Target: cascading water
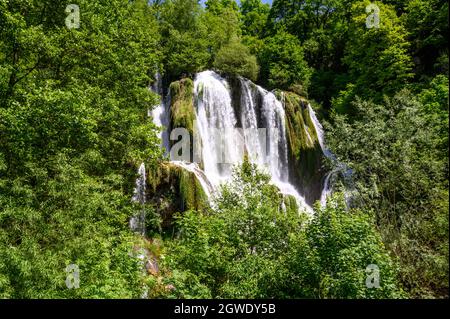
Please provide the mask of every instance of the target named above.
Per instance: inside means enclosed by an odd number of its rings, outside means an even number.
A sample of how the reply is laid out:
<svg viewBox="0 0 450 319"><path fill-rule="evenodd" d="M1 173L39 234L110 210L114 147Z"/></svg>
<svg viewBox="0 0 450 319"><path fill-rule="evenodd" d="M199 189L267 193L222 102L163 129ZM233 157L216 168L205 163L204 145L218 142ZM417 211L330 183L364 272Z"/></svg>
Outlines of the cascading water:
<svg viewBox="0 0 450 319"><path fill-rule="evenodd" d="M201 170L197 164L198 163L188 163L180 161L171 161L171 163L188 171L194 174L199 181L206 196L207 196L209 200L215 189L214 185L212 184L206 175L204 171Z"/></svg>
<svg viewBox="0 0 450 319"><path fill-rule="evenodd" d="M326 148L324 140L324 133L323 128L310 104L308 103L307 108L308 106L308 112L310 116L311 121L317 134L318 140L323 153L327 158L334 159L334 155ZM320 200L321 206L326 206L326 200L328 196L331 192L330 183L331 178L333 174L333 170L326 175L324 183L321 194Z"/></svg>
<svg viewBox="0 0 450 319"><path fill-rule="evenodd" d="M138 177L136 180L136 186L134 190L134 194L131 200L138 203L142 206L140 212L133 216L130 220L130 229L135 232L141 235L141 236L145 236L145 211L143 206L146 202L146 174L145 165L143 162L138 169ZM137 249L134 255L137 259L143 273L146 274L146 267L145 269L146 260L149 255L148 250L143 247ZM141 298L145 299L148 295L148 290L145 286L141 293Z"/></svg>
<svg viewBox="0 0 450 319"><path fill-rule="evenodd" d="M155 78L156 80L150 89L161 96L161 101L153 110L148 112L148 116L151 116L155 125L161 128L159 136L162 142L162 146L167 150L169 147L169 140L167 128L169 123L168 112L166 109L166 104L163 100L162 78L160 74L156 72ZM146 174L145 165L143 162L138 169L138 177L136 180L136 186L132 200L141 204L144 205L146 200ZM141 211L130 219L130 228L134 231L143 235L145 235L145 212L142 208Z"/></svg>
<svg viewBox="0 0 450 319"><path fill-rule="evenodd" d="M144 163L142 163L139 168L138 173L138 177L136 181L136 186L134 192L132 200L144 206L146 199L146 172ZM130 228L134 231L143 235L145 235L145 212L142 208L141 211L130 219Z"/></svg>
<svg viewBox="0 0 450 319"><path fill-rule="evenodd" d="M238 78L242 87L241 101L240 102L242 107L241 116L241 121L244 134L244 138L246 142L247 146L247 151L249 158L252 162L257 163L261 166L263 166L265 161L264 154L266 150L265 145L261 145L266 141L261 141L255 131L258 127L256 108L253 95L250 86L249 81L242 78Z"/></svg>
<svg viewBox="0 0 450 319"><path fill-rule="evenodd" d="M258 86L257 87L258 91L263 97L262 109L263 117L263 125L267 130L267 134L269 147L268 152L268 160L271 173L273 178L277 181L287 181L288 173L288 160L285 118L285 113L281 102L277 100L274 94L265 90Z"/></svg>
<svg viewBox="0 0 450 319"><path fill-rule="evenodd" d="M159 136L161 140L162 145L161 145L166 152L168 151L170 146L169 141L169 133L167 129L170 125L169 112L166 108L170 105L169 101L164 101L164 97L162 83L162 77L158 72L155 77L155 81L151 88L154 93L159 94L161 98L160 103L153 108L153 110L149 111L149 116L151 115L154 124L161 129ZM168 94L166 98L170 98L170 94Z"/></svg>
<svg viewBox="0 0 450 319"><path fill-rule="evenodd" d="M331 178L333 174L333 172L329 172L326 176L320 199L320 202L322 207L326 206L326 203L327 199L331 192L330 181Z"/></svg>
<svg viewBox="0 0 450 319"><path fill-rule="evenodd" d="M324 140L324 133L323 128L321 124L318 120L315 113L310 104L308 104L308 109L310 116L312 122L313 122L315 130L317 133L319 143L321 147L323 153L325 157L329 159L335 163L335 168L328 173L325 178L324 183L321 194L320 199L321 206L326 206L327 197L332 193L332 189L331 185L334 177L337 173L342 173L345 179L351 179L352 171L346 165L342 163L337 160L335 155L326 147ZM350 197L346 192L345 197Z"/></svg>
<svg viewBox="0 0 450 319"><path fill-rule="evenodd" d="M323 127L318 120L316 115L309 102L307 106L311 121L314 124L314 128L317 134L319 144L325 157L332 160L335 160L334 154L332 154L326 146L324 140L324 134ZM333 175L336 172L333 170L326 175L324 183L321 194L320 199L321 206L326 206L326 201L331 192L330 182Z"/></svg>
<svg viewBox="0 0 450 319"><path fill-rule="evenodd" d="M238 106L233 105L233 94L228 81L212 71L204 71L196 75L194 83L194 102L196 119L194 125L194 143L200 146L197 163L192 163L172 160L171 163L194 174L203 188L206 195L211 199L220 184L230 179L232 174L231 168L235 164L242 162L245 153L248 159L270 174L272 183L276 185L283 194L293 196L300 207L309 212L313 211L298 190L289 181L289 156L285 112L282 101L278 100L274 94L243 78L238 78L240 88ZM155 125L163 129L160 135L163 148L169 153L170 102L167 99L161 98L161 102L148 114L152 116ZM308 105L310 117L318 136L319 142L323 152L328 158L334 155L325 148L323 137L323 130L312 108ZM153 91L163 96L161 78L158 73L156 82L152 87ZM320 200L324 202L329 190L330 175L327 175ZM141 169L137 184L142 182ZM137 219L133 219L133 223L137 224ZM311 137L307 131L310 141Z"/></svg>
<svg viewBox="0 0 450 319"><path fill-rule="evenodd" d="M237 148L233 147L229 147L225 150L225 146L230 146L229 142L233 143L234 138L232 129L235 127L237 120L232 106L227 82L212 71L207 71L197 74L194 84L194 90L196 105L196 120L195 127L198 133L200 140L201 150L200 154L205 174L213 185L217 186L231 175L229 163L235 163L239 161L240 155Z"/></svg>
<svg viewBox="0 0 450 319"><path fill-rule="evenodd" d="M149 109L149 116L151 116L155 125L161 129L159 136L161 140L161 146L164 150L166 154L169 154L170 148L169 132L168 129L170 126L170 90L165 98L162 85L162 78L159 72L155 76L155 81L151 88L153 92L160 95L160 104L156 105L151 112ZM199 181L206 195L209 199L214 191L214 187L205 174L198 166L196 163L189 163L171 160L171 164L182 168L194 174Z"/></svg>
<svg viewBox="0 0 450 319"><path fill-rule="evenodd" d="M306 203L304 199L288 181L288 150L286 134L285 115L282 104L273 93L269 92L247 80L241 78L242 93L240 102L241 106L241 121L243 134L239 134L239 130L233 130L237 124L237 117L233 106L228 82L212 71L198 73L194 82L194 90L196 105L196 126L202 147L201 158L205 174L215 189L222 182L231 178L231 166L243 161L243 149L247 152L249 159L268 171L271 175L272 181L284 194L294 196L301 207L310 212L311 208ZM262 137L257 133L258 123L258 117L259 113L266 134ZM257 110L255 94L261 101L261 109Z"/></svg>
<svg viewBox="0 0 450 319"><path fill-rule="evenodd" d="M151 116L154 124L161 129L159 135L162 145L161 145L167 152L169 148L169 137L167 129L169 125L169 113L166 108L168 104L163 100L162 78L158 72L155 77L156 81L150 89L155 93L160 95L161 99L159 104L154 107L152 111L148 110L148 116ZM139 213L131 217L129 222L131 230L145 237L145 210L143 206L146 202L146 174L145 163L142 163L138 170L138 176L136 180L136 185L132 199L132 201L139 203L142 206ZM146 266L151 261L148 250L141 246L137 251L135 256L138 260L141 267L141 271L145 274L147 273ZM148 287L144 287L141 293L141 298L146 299L148 296Z"/></svg>
<svg viewBox="0 0 450 319"><path fill-rule="evenodd" d="M321 147L322 151L327 158L333 158L334 160L334 156L329 150L326 146L324 140L324 134L323 127L319 121L318 120L314 110L313 109L309 103L308 102L307 108L308 106L308 110L312 123L314 124L314 128L317 134L319 143Z"/></svg>

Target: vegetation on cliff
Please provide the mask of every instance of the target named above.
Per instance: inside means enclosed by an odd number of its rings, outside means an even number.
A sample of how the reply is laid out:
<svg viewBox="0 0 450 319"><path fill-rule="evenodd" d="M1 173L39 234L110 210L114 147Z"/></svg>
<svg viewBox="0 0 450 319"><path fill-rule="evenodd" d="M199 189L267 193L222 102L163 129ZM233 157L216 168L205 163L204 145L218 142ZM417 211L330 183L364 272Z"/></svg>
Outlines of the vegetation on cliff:
<svg viewBox="0 0 450 319"><path fill-rule="evenodd" d="M0 298L139 298L146 289L148 297L367 298L448 298L448 213L448 0L404 0L373 2L379 9L379 27L366 27L368 0L273 0L271 7L258 0L206 0L203 6L196 0L120 0L76 1L80 11L80 27L68 28L65 2L50 0L0 0ZM297 212L291 197L283 198L249 162L238 168L233 182L223 188L214 208L206 205L204 192L192 174L164 162L156 129L146 114L160 99L147 88L156 80L152 76L159 70L171 94L172 126L193 129L194 112L192 80L194 73L215 67L230 76L245 75L266 88L283 91L290 152L296 163L299 178L306 183L311 174L338 167L318 161L320 150L305 103L307 98L325 124L326 141L337 159L352 171L352 186L337 178L333 190L346 189L352 204L347 208L338 190L324 209L317 206L311 219ZM144 161L147 168L148 203L132 203L137 168ZM146 210L147 239L132 233L128 219L142 209ZM70 263L80 267L80 289L69 289L65 281ZM380 271L380 288L370 289L365 282L367 265L376 265ZM151 260L144 273L138 256L143 248Z"/></svg>
<svg viewBox="0 0 450 319"><path fill-rule="evenodd" d="M185 78L181 80L171 83L169 91L170 91L170 113L171 119L170 123L171 127L176 128L186 128L192 136L193 132L193 126L195 119L195 114L193 102L193 81L189 78Z"/></svg>

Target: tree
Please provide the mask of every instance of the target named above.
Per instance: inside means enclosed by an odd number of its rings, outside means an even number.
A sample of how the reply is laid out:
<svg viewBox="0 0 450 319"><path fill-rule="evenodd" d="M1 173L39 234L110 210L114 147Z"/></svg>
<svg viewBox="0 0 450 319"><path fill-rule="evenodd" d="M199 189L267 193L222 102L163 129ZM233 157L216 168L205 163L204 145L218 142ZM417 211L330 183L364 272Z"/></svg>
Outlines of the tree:
<svg viewBox="0 0 450 319"><path fill-rule="evenodd" d="M294 36L282 31L273 36L266 38L263 47L259 53L259 60L261 67L261 72L260 76L261 82L265 84L270 88L276 88L288 90L296 86L301 88L298 93L305 95L308 87L311 71L304 59L303 51L299 41Z"/></svg>
<svg viewBox="0 0 450 319"><path fill-rule="evenodd" d="M208 50L207 34L208 30L206 25L202 23L201 18L205 12L196 0L170 0L164 2L161 6L161 43L164 53L163 65L168 82L179 79L183 75L196 73L206 68L211 58L211 54Z"/></svg>
<svg viewBox="0 0 450 319"><path fill-rule="evenodd" d="M276 289L268 290L275 272L284 271L279 257L289 248L289 234L296 234L303 219L295 209L288 209L285 213L281 209L281 200L277 188L269 184L270 177L257 169L256 165L245 162L234 170L232 182L223 186L212 211L200 212L188 212L180 215L176 223L179 237L171 243L165 265L173 273L185 272L187 278L191 278L195 274L195 279L188 279L193 282L207 287L210 295L216 298L269 298ZM168 278L167 282L183 289L182 294L175 293L178 298L193 294L193 289L186 290L186 281L181 281L177 278ZM193 285L195 290L199 285Z"/></svg>
<svg viewBox="0 0 450 319"><path fill-rule="evenodd" d="M364 8L371 3L367 1L356 2L352 7L352 20L349 30L349 39L343 60L349 69L349 74L347 87L333 102L333 106L337 111L352 114L351 103L349 103L356 95L366 98L372 98L378 101L382 99L383 94L391 95L403 88L413 77L412 68L412 60L408 53L410 44L407 39L408 34L393 8L376 2L380 10L379 17L380 21L379 27L367 28L366 24L367 14Z"/></svg>
<svg viewBox="0 0 450 319"><path fill-rule="evenodd" d="M207 9L205 13L202 17L203 24L207 27L208 32L206 38L209 45L208 50L211 54L211 58L210 62L212 63L220 49L225 45L231 42L233 38L240 37L241 33L239 25L239 12L235 1L225 0L218 0L214 1L208 0L206 4Z"/></svg>
<svg viewBox="0 0 450 319"><path fill-rule="evenodd" d="M136 241L128 226L128 220L136 210L131 201L136 166L144 161L151 167L162 156L157 138L157 130L146 118L146 113L159 99L147 89L161 57L157 44L159 40L158 29L152 10L144 0L78 1L81 13L80 28L68 29L65 24L67 4L57 1L32 1L14 0L0 3L1 42L0 47L1 78L0 83L0 217L0 296L6 298L135 298L141 295L142 277L137 259L129 255ZM65 284L67 273L64 269L71 263L80 266L80 289L68 289Z"/></svg>
<svg viewBox="0 0 450 319"><path fill-rule="evenodd" d="M407 91L401 91L392 98L386 98L381 105L359 99L354 102L358 120L354 120L351 125L345 116L336 115L328 137L330 147L340 160L348 165L353 171L353 184L356 192L352 201L362 209L375 211L377 224L389 249L399 256L401 266L400 271L403 286L416 297L443 296L448 295L448 210L448 152L443 150L448 140L448 113L448 89L444 81L440 87L436 80L433 89L424 90L418 98Z"/></svg>
<svg viewBox="0 0 450 319"><path fill-rule="evenodd" d="M240 42L240 40L235 38L229 43L223 46L217 54L214 63L214 67L219 70L225 73L232 75L239 75L250 79L256 81L258 76L259 68L256 57L250 54L249 49L245 45Z"/></svg>
<svg viewBox="0 0 450 319"><path fill-rule="evenodd" d="M412 54L415 58L416 66L418 74L432 75L445 72L442 67L436 64L443 55L447 65L446 69L448 74L448 23L449 19L448 14L448 1L433 0L431 1L415 0L413 1L408 1L405 10L407 13L400 18L404 21L409 34L408 38L412 45L411 48Z"/></svg>
<svg viewBox="0 0 450 319"><path fill-rule="evenodd" d="M311 286L315 297L324 298L400 298L405 296L398 284L396 265L390 257L381 240L381 236L375 227L370 213L357 210L347 210L342 194L338 194L334 197L328 199L326 207L317 209L311 221L306 228L306 240L311 251L309 256L310 262L310 271L306 271L305 261L308 257L302 245L292 245L294 254L289 260L292 273L297 275L302 281L297 284ZM378 272L379 278L371 278L373 268ZM304 274L295 269L305 270Z"/></svg>
<svg viewBox="0 0 450 319"><path fill-rule="evenodd" d="M265 34L266 30L265 29L270 9L270 7L268 4L264 4L259 0L244 0L240 2L241 23L241 27L243 35L247 36L260 37Z"/></svg>
<svg viewBox="0 0 450 319"><path fill-rule="evenodd" d="M162 6L161 12L162 22L162 45L165 54L164 63L166 76L169 82L177 80L184 75L192 75L207 68L211 68L216 55L221 47L231 41L231 38L240 36L238 10L235 1L207 1L206 6L206 10L195 0L183 1L185 0L171 0L165 2Z"/></svg>
<svg viewBox="0 0 450 319"><path fill-rule="evenodd" d="M336 16L340 15L340 13L351 5L352 0L341 1L333 0L274 0L270 11L269 18L274 32L281 30L285 30L291 34L296 35L301 42L311 38L311 33L315 30L324 30L329 28L331 20Z"/></svg>
<svg viewBox="0 0 450 319"><path fill-rule="evenodd" d="M188 212L179 217L177 223L179 237L171 243L168 253L171 257L164 265L176 276L170 276L166 282L181 288L180 293L176 287L174 296L178 297L210 295L219 298L311 298L318 297L347 298L402 297L395 278L395 267L384 247L369 215L358 211L347 211L341 198L330 200L328 206L320 210L309 220L305 214L292 207L282 210L280 195L275 187L269 184L270 178L258 170L256 165L245 162L235 169L232 182L223 187L215 202L215 208L208 212ZM371 264L377 264L381 272L381 289L372 289L366 286L366 267ZM189 290L188 283L193 284Z"/></svg>

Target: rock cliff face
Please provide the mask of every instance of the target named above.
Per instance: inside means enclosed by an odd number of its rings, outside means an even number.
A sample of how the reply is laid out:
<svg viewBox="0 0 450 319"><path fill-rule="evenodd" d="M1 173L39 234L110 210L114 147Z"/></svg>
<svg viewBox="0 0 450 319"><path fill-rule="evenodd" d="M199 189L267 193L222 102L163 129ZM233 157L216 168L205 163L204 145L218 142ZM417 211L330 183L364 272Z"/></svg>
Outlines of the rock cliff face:
<svg viewBox="0 0 450 319"><path fill-rule="evenodd" d="M198 179L194 173L172 163L168 162L162 162L157 170L153 172L149 172L148 198L149 202L155 203L158 210L157 212L161 217L163 221L162 227L169 227L173 216L177 212L182 212L188 210L202 210L209 206L208 199Z"/></svg>
<svg viewBox="0 0 450 319"><path fill-rule="evenodd" d="M289 146L289 154L290 158L289 162L290 182L298 187L299 190L311 206L317 200L319 200L322 192L325 172L323 165L324 157L315 126L311 118L310 109L307 100L291 92L279 92L279 95L283 102L285 108Z"/></svg>
<svg viewBox="0 0 450 319"><path fill-rule="evenodd" d="M312 119L312 110L306 99L294 93L281 91L269 92L248 80L240 77L223 77L211 71L206 71L197 75L194 80L187 78L171 83L169 91L170 97L167 110L170 114L170 130L177 127L185 127L191 135L190 148L191 155L194 142L192 137L194 132L200 132L199 137L202 150L198 166L189 166L175 162L164 162L152 178L147 178L154 184L149 186L148 198L166 207L162 215L168 217L175 212L191 209L201 210L208 206L209 195L218 185L229 177L229 170L224 165L215 163L216 150L215 146L208 148L211 144L209 127L224 128L228 127L250 129L263 128L267 129L267 139L264 145L244 133L244 156L253 157L268 169L274 183L285 196L284 205L293 206L311 206L321 197L325 173L323 166L324 157L315 123ZM258 152L266 146L268 151L267 158L261 159ZM226 143L233 144L232 139L227 138ZM177 141L171 141L169 145L173 146Z"/></svg>

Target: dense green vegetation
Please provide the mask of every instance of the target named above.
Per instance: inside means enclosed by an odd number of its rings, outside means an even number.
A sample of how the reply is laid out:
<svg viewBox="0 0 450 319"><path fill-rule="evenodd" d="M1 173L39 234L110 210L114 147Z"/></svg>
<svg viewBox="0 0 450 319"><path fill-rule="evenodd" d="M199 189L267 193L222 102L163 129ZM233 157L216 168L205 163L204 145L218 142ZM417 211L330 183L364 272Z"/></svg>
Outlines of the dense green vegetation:
<svg viewBox="0 0 450 319"><path fill-rule="evenodd" d="M158 28L152 11L142 0L129 5L127 1L78 1L82 11L82 28L68 30L65 25L65 4L61 1L2 1L0 3L0 64L0 252L0 296L6 298L95 297L139 297L140 291L139 267L129 255L134 239L128 228L128 220L134 210L131 201L136 165L145 159L150 164L161 155L155 130L145 118L145 111L158 100L146 87L150 81L149 72L158 64L160 52L156 51L159 36L151 28ZM70 263L79 264L83 281L79 289L67 289L64 281L67 275L64 269Z"/></svg>
<svg viewBox="0 0 450 319"><path fill-rule="evenodd" d="M259 67L255 56L250 54L248 47L244 45L237 39L233 39L222 47L217 54L213 65L217 69L227 74L231 74L238 75L245 77L251 80L256 81L258 76L259 71Z"/></svg>
<svg viewBox="0 0 450 319"><path fill-rule="evenodd" d="M386 251L369 215L357 210L348 213L341 198L336 197L325 210L318 210L310 222L295 209L282 211L277 190L269 185L269 176L260 173L252 164L244 162L243 166L236 169L232 183L224 186L216 202L217 209L200 214L190 211L180 215L176 222L180 233L177 240L168 242L166 264L168 268L178 270L167 274L165 280L180 288L170 293L168 297L273 298L362 298L366 297L391 298L402 296L395 279L395 266ZM378 264L383 275L380 289L369 289L360 283L365 281L365 267L372 263Z"/></svg>
<svg viewBox="0 0 450 319"><path fill-rule="evenodd" d="M366 28L368 0L273 0L272 7L257 0L208 0L203 7L197 0L119 0L73 1L80 7L80 28L66 28L66 2L57 0L0 0L0 298L140 298L145 289L149 297L180 298L218 297L223 298L437 298L448 297L448 230L448 2L444 0L403 0L374 2L380 9L380 27ZM192 74L211 68L230 76L243 75L268 88L286 91L287 99L310 99L325 124L327 144L337 158L326 164L337 171L338 161L347 165L353 172L351 181L342 174L336 174L335 193L325 208L316 206L314 215L298 214L295 205L281 205L284 200L265 175L248 162L235 169L233 182L225 185L212 208L203 204L204 196L193 176L168 165L164 174L160 172L163 157L156 129L146 114L160 99L148 89L157 70L161 70L167 88L171 84L173 121L189 129L192 122ZM137 168L143 160L149 172L148 185L156 185L162 180L176 180L184 197L179 199L170 184L163 200L150 201L142 207L131 201ZM142 238L129 230L129 218L142 208L146 211L147 238ZM293 134L302 114L289 111L290 143L301 152L304 136ZM67 289L65 267L71 263L80 266L80 289ZM380 270L380 288L366 288L366 266L376 264ZM159 216L160 207L180 199L184 208L169 216ZM141 250L160 267L144 272L137 256Z"/></svg>

